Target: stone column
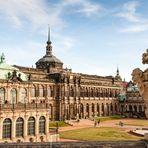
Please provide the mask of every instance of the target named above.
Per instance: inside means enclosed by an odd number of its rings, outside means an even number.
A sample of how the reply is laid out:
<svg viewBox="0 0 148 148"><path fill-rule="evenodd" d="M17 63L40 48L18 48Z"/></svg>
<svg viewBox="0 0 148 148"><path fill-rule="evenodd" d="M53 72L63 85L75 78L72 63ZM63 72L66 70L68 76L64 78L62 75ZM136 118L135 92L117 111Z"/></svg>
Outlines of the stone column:
<svg viewBox="0 0 148 148"><path fill-rule="evenodd" d="M83 109L84 119L86 116L86 104L83 105Z"/></svg>
<svg viewBox="0 0 148 148"><path fill-rule="evenodd" d="M16 136L15 137L16 129L16 116L13 116L12 119L12 127L11 131L12 135L12 141L14 142L16 141L14 141Z"/></svg>
<svg viewBox="0 0 148 148"><path fill-rule="evenodd" d="M29 142L27 141L28 129L28 115L25 115L24 124L24 142Z"/></svg>
<svg viewBox="0 0 148 148"><path fill-rule="evenodd" d="M111 104L108 104L108 110L109 114L108 114L110 117L111 113Z"/></svg>
<svg viewBox="0 0 148 148"><path fill-rule="evenodd" d="M49 140L49 115L47 111L46 117L45 128L46 138L46 142L50 141Z"/></svg>
<svg viewBox="0 0 148 148"><path fill-rule="evenodd" d="M104 116L106 116L107 112L107 106L108 105L104 104Z"/></svg>
<svg viewBox="0 0 148 148"><path fill-rule="evenodd" d="M103 105L99 104L99 115L101 118L102 114L102 106Z"/></svg>
<svg viewBox="0 0 148 148"><path fill-rule="evenodd" d="M18 87L16 88L17 92L15 103L17 103L21 100L18 99L22 99L20 97L20 91L21 87Z"/></svg>
<svg viewBox="0 0 148 148"><path fill-rule="evenodd" d="M0 132L1 130L0 135L0 142L2 139L3 127L3 119L4 118L0 117Z"/></svg>
<svg viewBox="0 0 148 148"><path fill-rule="evenodd" d="M39 115L36 115L35 126L35 131L36 143L38 141L39 131Z"/></svg>

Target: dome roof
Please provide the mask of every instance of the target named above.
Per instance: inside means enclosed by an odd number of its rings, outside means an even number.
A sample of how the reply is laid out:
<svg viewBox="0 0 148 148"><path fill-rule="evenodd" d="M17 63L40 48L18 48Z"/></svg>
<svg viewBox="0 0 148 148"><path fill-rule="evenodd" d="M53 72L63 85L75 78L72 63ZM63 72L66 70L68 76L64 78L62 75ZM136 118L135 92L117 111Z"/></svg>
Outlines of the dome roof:
<svg viewBox="0 0 148 148"><path fill-rule="evenodd" d="M20 73L21 74L21 78L23 81L27 81L27 75L23 73L17 68L12 66L5 63L5 59L3 54L1 57L0 64L0 79L4 80L8 80L8 73L12 74L15 70L17 73L17 77Z"/></svg>
<svg viewBox="0 0 148 148"><path fill-rule="evenodd" d="M42 58L37 61L37 63L42 62L56 63L61 63L62 65L62 62L57 58L53 55L51 54L52 55L47 55L46 53L46 55L42 57Z"/></svg>

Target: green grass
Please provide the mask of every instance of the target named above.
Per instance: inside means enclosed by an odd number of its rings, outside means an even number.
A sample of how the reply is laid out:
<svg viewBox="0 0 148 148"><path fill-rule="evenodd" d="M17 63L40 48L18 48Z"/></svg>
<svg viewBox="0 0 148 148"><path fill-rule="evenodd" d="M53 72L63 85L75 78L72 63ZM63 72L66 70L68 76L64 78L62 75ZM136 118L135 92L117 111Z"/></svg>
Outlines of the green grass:
<svg viewBox="0 0 148 148"><path fill-rule="evenodd" d="M49 127L57 127L57 123L58 125L58 127L63 127L68 126L70 125L62 121L50 121L49 123Z"/></svg>
<svg viewBox="0 0 148 148"><path fill-rule="evenodd" d="M99 119L101 122L105 121L118 119L122 119L122 116L118 115L114 116L104 117L98 117L94 119L98 121Z"/></svg>
<svg viewBox="0 0 148 148"><path fill-rule="evenodd" d="M130 120L125 122L124 125L138 126L148 126L148 120L144 120L138 119L139 120L136 119L134 120Z"/></svg>
<svg viewBox="0 0 148 148"><path fill-rule="evenodd" d="M142 137L138 137L130 134L126 132L126 129L122 128L115 128L101 127L98 127L94 128L88 128L76 130L68 131L61 132L60 135L61 138L70 139L80 140L91 141L106 141L110 140L110 141L127 140L140 140L141 138Z"/></svg>

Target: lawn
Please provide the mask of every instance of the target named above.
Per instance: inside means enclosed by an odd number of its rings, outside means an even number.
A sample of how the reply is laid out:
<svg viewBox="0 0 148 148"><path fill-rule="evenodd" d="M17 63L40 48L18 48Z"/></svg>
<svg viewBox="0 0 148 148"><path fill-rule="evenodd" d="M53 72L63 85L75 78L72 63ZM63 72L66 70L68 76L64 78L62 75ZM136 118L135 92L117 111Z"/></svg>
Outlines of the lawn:
<svg viewBox="0 0 148 148"><path fill-rule="evenodd" d="M81 140L90 141L106 141L110 140L110 141L127 140L139 140L143 138L132 135L128 133L127 132L125 128L114 128L110 127L112 128L106 127L96 127L94 128L88 128L76 130L66 131L60 133L60 137L62 138L69 139Z"/></svg>
<svg viewBox="0 0 148 148"><path fill-rule="evenodd" d="M49 127L58 127L56 126L60 127L71 126L69 124L64 122L65 121L50 121L49 123Z"/></svg>
<svg viewBox="0 0 148 148"><path fill-rule="evenodd" d="M139 126L148 126L148 120L134 119L136 120L132 119L134 120L129 120L128 122L128 120L123 124L126 125Z"/></svg>
<svg viewBox="0 0 148 148"><path fill-rule="evenodd" d="M103 117L98 117L94 119L96 120L100 120L102 122L103 121L114 120L118 119L122 119L123 117L119 115L117 115L115 116Z"/></svg>

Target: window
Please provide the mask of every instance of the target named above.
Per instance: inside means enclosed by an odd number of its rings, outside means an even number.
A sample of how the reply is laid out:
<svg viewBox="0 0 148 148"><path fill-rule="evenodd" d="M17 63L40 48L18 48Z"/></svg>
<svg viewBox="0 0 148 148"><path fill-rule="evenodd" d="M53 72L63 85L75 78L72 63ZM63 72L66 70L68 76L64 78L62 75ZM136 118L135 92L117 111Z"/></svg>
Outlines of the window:
<svg viewBox="0 0 148 148"><path fill-rule="evenodd" d="M21 88L20 91L20 98L19 102L24 103L22 104L27 103L27 90L25 88Z"/></svg>
<svg viewBox="0 0 148 148"><path fill-rule="evenodd" d="M33 85L31 91L31 95L32 97L36 97L36 89L35 85Z"/></svg>
<svg viewBox="0 0 148 148"><path fill-rule="evenodd" d="M41 116L39 120L39 133L41 134L45 134L45 117L43 116Z"/></svg>
<svg viewBox="0 0 148 148"><path fill-rule="evenodd" d="M35 135L35 118L34 117L30 117L28 120L28 135Z"/></svg>
<svg viewBox="0 0 148 148"><path fill-rule="evenodd" d="M50 97L51 97L51 89L52 88L48 87L47 92L47 96Z"/></svg>
<svg viewBox="0 0 148 148"><path fill-rule="evenodd" d="M4 104L5 102L5 89L4 88L0 88L0 97L1 101L0 99L0 104Z"/></svg>
<svg viewBox="0 0 148 148"><path fill-rule="evenodd" d="M11 138L11 132L12 124L11 119L7 118L6 118L3 123L3 138Z"/></svg>
<svg viewBox="0 0 148 148"><path fill-rule="evenodd" d="M74 91L72 85L70 88L70 96L73 97L74 97Z"/></svg>
<svg viewBox="0 0 148 148"><path fill-rule="evenodd" d="M15 104L17 99L17 93L16 89L12 88L14 89L11 89L10 96L11 100L10 101L11 104Z"/></svg>
<svg viewBox="0 0 148 148"><path fill-rule="evenodd" d="M24 122L22 118L18 118L16 122L16 137L23 137L23 128Z"/></svg>
<svg viewBox="0 0 148 148"><path fill-rule="evenodd" d="M39 88L39 96L42 97L44 96L44 88L45 87L41 86Z"/></svg>

